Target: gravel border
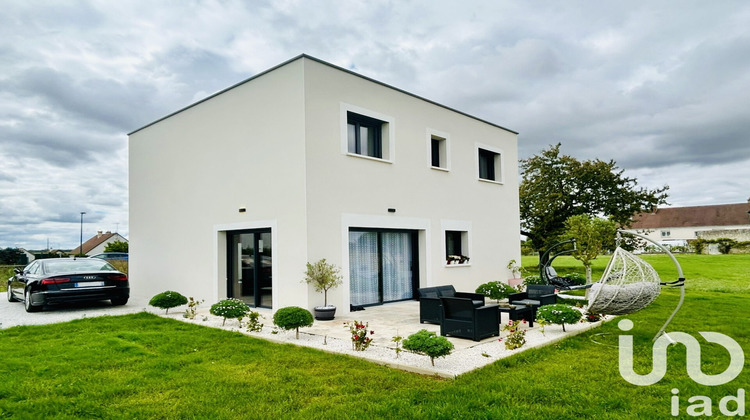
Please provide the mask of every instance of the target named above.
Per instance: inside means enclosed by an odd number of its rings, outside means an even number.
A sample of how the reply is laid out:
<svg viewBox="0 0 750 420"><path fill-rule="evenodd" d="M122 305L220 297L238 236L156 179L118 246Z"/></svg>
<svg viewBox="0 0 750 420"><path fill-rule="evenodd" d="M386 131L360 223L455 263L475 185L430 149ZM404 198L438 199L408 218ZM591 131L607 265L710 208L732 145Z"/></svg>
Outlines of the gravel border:
<svg viewBox="0 0 750 420"><path fill-rule="evenodd" d="M449 355L443 358L435 359L435 366L431 365L429 357L404 351L396 357L395 346L389 338L374 338L370 346L365 351L356 351L352 349L351 341L338 338L305 332L304 328L300 329L300 337L296 340L294 331L283 331L267 325L270 320L263 319L264 326L261 332L248 332L245 327L239 328L237 320L227 320L226 325L222 326L222 318L200 313L193 320L182 317L182 313L168 314L158 313L163 317L203 326L223 329L274 342L313 348L331 353L343 354L363 359L389 367L426 375L433 375L446 378L452 378L488 365L498 360L532 349L549 345L600 326L613 317L606 317L602 320L594 323L585 322L566 325L566 332L558 325L547 326L543 334L540 327L527 328L526 343L521 349L507 350L504 344L496 338L490 341L478 343L474 346L461 349L457 348ZM506 335L501 331L501 338Z"/></svg>

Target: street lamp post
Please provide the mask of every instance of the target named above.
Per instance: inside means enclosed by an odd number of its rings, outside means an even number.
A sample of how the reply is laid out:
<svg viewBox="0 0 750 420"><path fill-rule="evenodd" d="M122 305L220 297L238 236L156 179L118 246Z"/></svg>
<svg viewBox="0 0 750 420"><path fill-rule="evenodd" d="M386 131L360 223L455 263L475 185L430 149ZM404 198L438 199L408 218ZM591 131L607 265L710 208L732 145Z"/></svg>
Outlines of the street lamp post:
<svg viewBox="0 0 750 420"><path fill-rule="evenodd" d="M81 255L83 254L82 245L82 235L83 221L83 217L86 212L80 212L80 217L81 215L80 222L80 240L79 251L79 255Z"/></svg>

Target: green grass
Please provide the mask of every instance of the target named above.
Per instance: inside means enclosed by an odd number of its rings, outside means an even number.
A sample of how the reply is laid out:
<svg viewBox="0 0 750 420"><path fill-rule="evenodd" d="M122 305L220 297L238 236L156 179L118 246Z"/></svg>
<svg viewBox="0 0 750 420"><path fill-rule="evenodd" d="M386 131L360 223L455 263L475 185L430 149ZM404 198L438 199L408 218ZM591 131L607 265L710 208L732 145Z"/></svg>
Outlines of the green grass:
<svg viewBox="0 0 750 420"><path fill-rule="evenodd" d="M686 374L684 348L680 345L670 350L667 377L653 386L637 387L619 377L617 342L620 331L614 321L600 328L541 349L530 350L450 381L393 370L347 356L328 354L310 349L270 343L240 334L193 325L142 313L128 316L93 318L49 326L16 327L0 331L0 417L35 418L420 418L604 419L669 417L671 389L679 389L683 416L690 397L700 395L712 398L716 415L719 400L750 383L748 361L742 374L729 384L709 388L693 383ZM698 337L697 331L714 331L730 335L747 351L750 347L750 334L745 326L748 260L743 256L684 256L683 267L691 284L685 305L668 330L683 331ZM678 290L667 288L652 306L627 318L633 320L637 370L643 374L650 370L651 339L677 303ZM721 346L706 344L701 338L703 367L705 373L720 373L729 361ZM668 270L668 262L655 257L654 266ZM554 266L565 266L567 261L561 259Z"/></svg>
<svg viewBox="0 0 750 420"><path fill-rule="evenodd" d="M682 269L686 279L687 291L706 291L730 293L750 293L750 254L711 255L677 254L676 258ZM657 271L663 281L672 281L678 278L676 267L670 258L664 254L648 254L639 256L651 264ZM562 275L574 272L583 274L585 272L581 262L569 256L562 256L554 260L553 265L558 273ZM601 276L610 258L607 254L594 259L592 266L592 275L593 281L597 281ZM522 263L525 271L529 274L538 274L536 267L539 258L535 256L523 256Z"/></svg>

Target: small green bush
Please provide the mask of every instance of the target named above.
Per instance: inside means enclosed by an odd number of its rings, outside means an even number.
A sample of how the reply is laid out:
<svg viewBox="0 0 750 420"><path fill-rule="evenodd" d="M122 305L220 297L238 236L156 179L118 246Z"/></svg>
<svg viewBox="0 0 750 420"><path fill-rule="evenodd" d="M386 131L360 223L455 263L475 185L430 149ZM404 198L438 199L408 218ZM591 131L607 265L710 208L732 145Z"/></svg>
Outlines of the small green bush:
<svg viewBox="0 0 750 420"><path fill-rule="evenodd" d="M299 339L299 327L308 327L313 325L313 315L306 309L294 306L291 307L285 307L280 309L274 314L273 321L275 325L284 330L289 330L296 329L296 338Z"/></svg>
<svg viewBox="0 0 750 420"><path fill-rule="evenodd" d="M493 281L481 285L476 289L476 293L480 293L493 299L497 301L507 298L510 294L518 292L516 289L503 282L499 281Z"/></svg>
<svg viewBox="0 0 750 420"><path fill-rule="evenodd" d="M163 309L166 309L166 314L170 308L171 308L183 305L188 302L187 298L179 293L174 291L166 291L156 295L149 300L149 305L152 306Z"/></svg>
<svg viewBox="0 0 750 420"><path fill-rule="evenodd" d="M250 310L246 315L248 319L247 322L247 332L258 332L262 331L263 325L259 320L264 317L257 312Z"/></svg>
<svg viewBox="0 0 750 420"><path fill-rule="evenodd" d="M454 348L453 344L444 337L438 336L433 332L422 329L402 341L402 347L406 350L416 353L426 355L430 357L432 366L434 366L434 358L444 357L450 354Z"/></svg>
<svg viewBox="0 0 750 420"><path fill-rule="evenodd" d="M237 319L241 327L241 320L250 310L248 305L236 298L230 298L222 300L211 306L210 311L212 315L223 317L223 321L222 326L224 326L227 319Z"/></svg>
<svg viewBox="0 0 750 420"><path fill-rule="evenodd" d="M555 304L551 305L547 305L539 307L536 317L538 322L543 325L548 324L555 324L562 325L563 331L565 331L565 324L573 324L579 321L582 316L581 312L571 306L562 304Z"/></svg>

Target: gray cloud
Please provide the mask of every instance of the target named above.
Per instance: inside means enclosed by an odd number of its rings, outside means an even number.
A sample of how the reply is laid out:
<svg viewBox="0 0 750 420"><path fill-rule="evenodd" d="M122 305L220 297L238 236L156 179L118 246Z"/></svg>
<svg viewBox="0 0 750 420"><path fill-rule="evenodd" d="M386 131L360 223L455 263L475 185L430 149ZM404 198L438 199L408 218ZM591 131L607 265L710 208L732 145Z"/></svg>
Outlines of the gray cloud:
<svg viewBox="0 0 750 420"><path fill-rule="evenodd" d="M749 4L683 1L678 9L667 3L513 2L431 2L429 7L416 3L368 2L288 1L154 3L145 1L97 3L84 1L72 3L4 2L0 24L0 246L43 247L49 238L55 247L77 247L81 211L86 211L84 235L117 228L127 235L127 146L126 133L303 52L520 132L518 153L524 158L560 141L564 152L580 158L612 159L647 187L670 184L671 203L683 205L740 202L750 196L746 181L750 175L750 117L746 97L750 87L750 10Z"/></svg>

